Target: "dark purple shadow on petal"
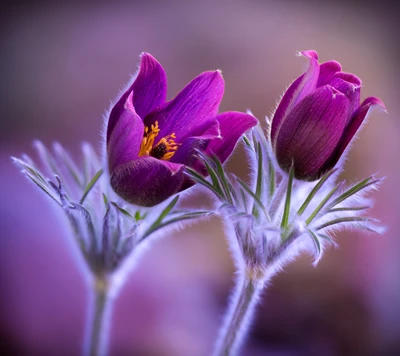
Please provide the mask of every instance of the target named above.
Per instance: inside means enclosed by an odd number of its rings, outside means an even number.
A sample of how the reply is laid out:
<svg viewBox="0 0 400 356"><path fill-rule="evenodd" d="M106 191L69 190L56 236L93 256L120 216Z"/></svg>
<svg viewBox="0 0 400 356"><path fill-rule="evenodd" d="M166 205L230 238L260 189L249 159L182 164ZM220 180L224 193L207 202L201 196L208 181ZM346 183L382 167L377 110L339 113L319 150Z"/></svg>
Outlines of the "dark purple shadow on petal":
<svg viewBox="0 0 400 356"><path fill-rule="evenodd" d="M144 127L142 120L136 113L131 103L132 101L132 92L126 100L125 105L122 110L118 109L118 120L113 120L114 124L114 128L107 142L107 150L109 170L111 174L117 167L137 158L143 137Z"/></svg>
<svg viewBox="0 0 400 356"><path fill-rule="evenodd" d="M137 113L142 119L151 112L161 105L165 103L167 91L167 80L165 72L162 66L154 57L147 53L143 53L141 56L140 68L136 78L133 83L130 89L134 91L133 104Z"/></svg>
<svg viewBox="0 0 400 356"><path fill-rule="evenodd" d="M258 124L258 120L254 116L240 112L226 112L216 116L220 124L221 138L211 140L206 149L207 155L215 154L222 163L231 155L238 141L243 134L251 128Z"/></svg>
<svg viewBox="0 0 400 356"><path fill-rule="evenodd" d="M348 98L349 102L349 107L347 119L346 123L348 123L356 109L360 106L360 86L356 84L347 81L339 77L335 77L331 81L330 85L342 93Z"/></svg>
<svg viewBox="0 0 400 356"><path fill-rule="evenodd" d="M158 160L152 157L141 157L123 166L119 166L111 175L110 182L113 189L118 195L129 203L141 206L151 207L164 201L179 191L183 182L183 176L184 166L164 161Z"/></svg>
<svg viewBox="0 0 400 356"><path fill-rule="evenodd" d="M345 96L330 86L325 86L318 89L312 94L307 97L294 108L283 123L276 141L276 147L275 152L279 165L283 170L288 171L294 162L295 178L305 180L314 180L319 177L321 167L333 151L338 143L343 132L346 120L348 108L348 101Z"/></svg>
<svg viewBox="0 0 400 356"><path fill-rule="evenodd" d="M360 127L370 110L374 106L379 106L385 110L385 106L383 102L378 98L374 97L370 97L365 99L361 105L354 114L344 131L342 136L336 148L331 155L326 161L322 167L321 170L325 172L333 168L337 163L350 142Z"/></svg>
<svg viewBox="0 0 400 356"><path fill-rule="evenodd" d="M219 105L222 99L224 91L224 81L219 71L205 72L194 79L172 100L167 103L160 109L145 118L145 125L149 126L158 120L160 132L157 138L158 140L175 132L177 138L175 142L182 142L187 138L193 136L193 133L198 131L198 128L213 122L217 114Z"/></svg>
<svg viewBox="0 0 400 356"><path fill-rule="evenodd" d="M318 80L317 87L320 87L329 83L332 79L335 74L336 73L341 71L341 66L339 62L332 60L331 61L325 62L320 65L320 72Z"/></svg>
<svg viewBox="0 0 400 356"><path fill-rule="evenodd" d="M192 133L196 136L186 138L179 147L175 154L169 161L175 163L180 163L190 167L195 168L195 163L198 159L195 157L196 149L203 150L211 139L219 139L220 135L219 121L217 119L213 119L212 122L197 128L197 130Z"/></svg>
<svg viewBox="0 0 400 356"><path fill-rule="evenodd" d="M285 119L292 109L304 98L316 90L319 74L319 69L320 67L317 59L319 55L314 51L306 51L301 53L309 59L309 65L305 73L294 81L285 92L273 117L271 128L271 142L274 147L275 143L280 128Z"/></svg>

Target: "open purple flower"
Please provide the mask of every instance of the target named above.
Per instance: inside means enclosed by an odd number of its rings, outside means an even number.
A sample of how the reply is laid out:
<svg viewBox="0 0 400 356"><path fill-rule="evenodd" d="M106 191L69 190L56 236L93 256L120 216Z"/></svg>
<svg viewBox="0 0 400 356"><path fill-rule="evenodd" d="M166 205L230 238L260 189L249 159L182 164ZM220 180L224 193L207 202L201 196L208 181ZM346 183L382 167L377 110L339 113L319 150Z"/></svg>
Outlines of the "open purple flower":
<svg viewBox="0 0 400 356"><path fill-rule="evenodd" d="M369 97L360 104L360 96L361 80L353 74L342 72L340 63L332 60L321 64L318 63L318 54L314 51L307 51L300 53L309 59L309 66L305 73L298 78L289 86L277 108L272 121L271 130L271 143L279 165L283 170L288 171L293 163L295 178L303 180L315 180L335 166L367 115L372 106L378 105L384 108L383 102L375 97Z"/></svg>
<svg viewBox="0 0 400 356"><path fill-rule="evenodd" d="M191 167L204 174L204 168L195 155L197 149L202 149L208 154L214 154L223 162L229 157L242 134L258 122L253 116L238 112L229 112L218 114L218 109L224 93L224 81L219 71L204 72L194 79L171 101L166 101L167 83L166 75L161 65L149 53L142 53L139 71L131 86L124 92L111 111L107 128L107 151L111 185L116 193L130 203L150 207L162 202L174 194L188 188L194 184L184 173L185 166Z"/></svg>

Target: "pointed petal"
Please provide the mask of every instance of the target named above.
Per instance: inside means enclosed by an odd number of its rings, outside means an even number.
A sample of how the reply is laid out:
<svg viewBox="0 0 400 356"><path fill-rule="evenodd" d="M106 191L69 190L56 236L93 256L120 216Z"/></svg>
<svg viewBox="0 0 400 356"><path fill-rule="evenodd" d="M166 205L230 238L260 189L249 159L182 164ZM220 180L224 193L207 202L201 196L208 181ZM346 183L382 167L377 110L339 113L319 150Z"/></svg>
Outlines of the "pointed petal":
<svg viewBox="0 0 400 356"><path fill-rule="evenodd" d="M236 146L237 142L244 133L251 128L258 124L258 120L254 116L240 112L226 112L216 116L220 124L221 138L218 138L211 140L206 149L206 154L215 154L222 163L230 156Z"/></svg>
<svg viewBox="0 0 400 356"><path fill-rule="evenodd" d="M203 127L213 122L217 114L219 105L222 99L224 91L224 81L219 71L205 72L194 79L172 100L167 103L153 114L146 118L145 125L148 126L158 120L160 131L158 138L159 139L175 132L176 135L176 142L182 142L188 137L192 136L199 131L199 127Z"/></svg>
<svg viewBox="0 0 400 356"><path fill-rule="evenodd" d="M271 142L274 147L279 129L287 116L294 107L304 98L314 92L317 86L318 79L320 70L320 66L318 62L318 54L314 51L307 51L300 53L309 59L309 65L305 73L293 82L286 91L279 104L273 117L271 128Z"/></svg>
<svg viewBox="0 0 400 356"><path fill-rule="evenodd" d="M330 81L336 73L341 71L341 66L339 62L333 60L320 64L320 72L318 80L317 87L321 87L322 86L330 83Z"/></svg>
<svg viewBox="0 0 400 356"><path fill-rule="evenodd" d="M110 117L110 121L114 123L112 132L109 124L107 135L107 151L109 170L112 173L117 167L137 158L143 137L144 129L144 125L141 119L137 114L132 104L132 98L133 92L127 98L124 106L119 102L111 113ZM118 114L118 118L114 116Z"/></svg>
<svg viewBox="0 0 400 356"><path fill-rule="evenodd" d="M184 166L164 161L158 160L152 157L141 157L115 169L111 176L110 181L113 190L122 198L132 204L148 207L151 207L160 203L179 191L183 182L183 177Z"/></svg>
<svg viewBox="0 0 400 356"><path fill-rule="evenodd" d="M384 103L378 98L374 97L370 97L365 99L361 105L356 111L345 129L336 149L332 153L330 157L327 160L322 168L324 171L328 171L336 165L343 153L360 127L363 122L370 111L374 106L378 106L385 110L386 110Z"/></svg>
<svg viewBox="0 0 400 356"><path fill-rule="evenodd" d="M138 73L132 85L122 94L120 98L111 110L107 126L107 142L108 142L117 122L125 109L127 99L130 97L130 105L134 106L136 114L143 119L148 113L152 111L165 102L166 98L166 93L167 87L166 76L161 64L156 61L149 53L143 53L141 57L141 61ZM132 91L134 91L134 95L132 95Z"/></svg>
<svg viewBox="0 0 400 356"><path fill-rule="evenodd" d="M136 78L133 83L130 89L134 91L133 104L138 115L143 119L151 112L161 105L165 103L167 90L167 80L165 72L162 66L154 57L147 53L143 53L141 56L140 68Z"/></svg>
<svg viewBox="0 0 400 356"><path fill-rule="evenodd" d="M325 86L318 89L311 95L307 97L293 109L283 123L278 135L275 152L278 162L282 169L288 171L294 162L295 178L306 180L312 180L317 179L320 174L320 168L331 154L335 148L343 132L346 120L348 107L348 100L344 95L332 87Z"/></svg>

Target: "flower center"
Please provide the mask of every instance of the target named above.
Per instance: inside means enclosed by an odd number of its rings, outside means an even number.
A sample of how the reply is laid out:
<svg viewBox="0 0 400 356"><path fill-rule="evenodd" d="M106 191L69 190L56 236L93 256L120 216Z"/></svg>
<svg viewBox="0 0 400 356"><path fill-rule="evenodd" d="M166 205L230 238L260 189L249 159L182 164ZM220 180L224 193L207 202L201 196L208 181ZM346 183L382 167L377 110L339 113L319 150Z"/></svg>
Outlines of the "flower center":
<svg viewBox="0 0 400 356"><path fill-rule="evenodd" d="M173 155L174 155L180 144L175 142L176 137L175 133L173 133L164 137L154 146L154 142L160 131L158 124L158 121L157 121L149 127L145 127L144 134L140 149L139 156L149 156L149 155L158 159L167 160L171 159Z"/></svg>

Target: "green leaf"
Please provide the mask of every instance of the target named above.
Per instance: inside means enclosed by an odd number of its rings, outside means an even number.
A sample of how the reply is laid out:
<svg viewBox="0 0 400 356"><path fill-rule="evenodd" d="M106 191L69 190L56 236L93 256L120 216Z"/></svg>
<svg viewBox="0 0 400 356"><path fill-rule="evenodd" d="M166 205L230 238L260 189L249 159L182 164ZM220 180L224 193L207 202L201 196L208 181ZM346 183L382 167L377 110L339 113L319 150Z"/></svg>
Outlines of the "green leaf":
<svg viewBox="0 0 400 356"><path fill-rule="evenodd" d="M243 134L242 138L244 142L248 147L252 147L250 142L248 138L244 135Z"/></svg>
<svg viewBox="0 0 400 356"><path fill-rule="evenodd" d="M206 216L212 214L211 212L207 211L197 211L199 212L195 212L187 213L183 215L173 218L162 223L156 226L153 226L154 224L149 228L143 236L141 240L141 241L156 231L173 223L198 218L202 216Z"/></svg>
<svg viewBox="0 0 400 356"><path fill-rule="evenodd" d="M109 203L108 200L107 196L103 193L102 192L103 201L106 207L107 207Z"/></svg>
<svg viewBox="0 0 400 356"><path fill-rule="evenodd" d="M328 179L331 175L337 171L337 169L333 169L333 170L325 174L318 182L314 187L306 199L303 204L298 211L297 213L300 217L302 215L314 197L323 185Z"/></svg>
<svg viewBox="0 0 400 356"><path fill-rule="evenodd" d="M115 202L111 202L112 205L117 208L118 211L120 212L129 219L135 223L137 222L135 218L126 210L118 206Z"/></svg>
<svg viewBox="0 0 400 356"><path fill-rule="evenodd" d="M209 182L202 176L194 170L188 167L185 168L186 172L189 177L197 182L202 185L206 187L212 191L218 198L223 199L224 199L223 195L215 189L213 185Z"/></svg>
<svg viewBox="0 0 400 356"><path fill-rule="evenodd" d="M271 200L275 192L276 185L275 178L275 170L273 164L272 159L269 158L268 161L268 169L269 187L269 199Z"/></svg>
<svg viewBox="0 0 400 356"><path fill-rule="evenodd" d="M256 142L256 148L257 168L257 174L256 185L255 194L259 201L261 197L262 187L263 169L262 153L261 144L258 142ZM257 218L258 216L258 212L257 205L254 201L252 212L252 214Z"/></svg>
<svg viewBox="0 0 400 356"><path fill-rule="evenodd" d="M91 180L86 187L82 196L80 200L79 204L82 204L91 190L103 173L103 169L100 169Z"/></svg>
<svg viewBox="0 0 400 356"><path fill-rule="evenodd" d="M330 213L345 211L360 211L365 210L371 207L369 206L360 206L356 207L351 207L333 208L328 210L327 212Z"/></svg>
<svg viewBox="0 0 400 356"><path fill-rule="evenodd" d="M291 204L291 199L293 183L294 173L294 168L293 163L289 171L289 176L287 188L286 198L285 202L284 211L282 219L281 226L282 229L286 229L288 227L290 210Z"/></svg>
<svg viewBox="0 0 400 356"><path fill-rule="evenodd" d="M154 223L151 225L150 229L155 226L159 225L163 220L171 211L175 206L177 203L179 199L179 195L177 195L166 207L161 213Z"/></svg>
<svg viewBox="0 0 400 356"><path fill-rule="evenodd" d="M205 159L204 163L211 179L213 187L214 187L225 200L227 200L227 198L224 193L220 184L217 176L215 171L214 171L206 160Z"/></svg>
<svg viewBox="0 0 400 356"><path fill-rule="evenodd" d="M41 180L37 179L35 175L34 175L28 171L25 171L25 175L34 183L45 193L51 198L59 205L61 206L61 204L59 200L57 195L55 195L48 185L43 183Z"/></svg>
<svg viewBox="0 0 400 356"><path fill-rule="evenodd" d="M321 254L321 245L319 239L315 233L312 230L308 229L307 230L313 241L319 258Z"/></svg>
<svg viewBox="0 0 400 356"><path fill-rule="evenodd" d="M309 217L306 221L306 225L309 225L313 220L326 204L328 201L332 196L342 185L343 184L339 184L331 190L328 194L321 202Z"/></svg>
<svg viewBox="0 0 400 356"><path fill-rule="evenodd" d="M330 204L330 208L335 206L347 199L353 195L368 187L377 183L381 180L379 179L371 180L374 178L372 177L368 177L362 181L352 187L338 197Z"/></svg>
<svg viewBox="0 0 400 356"><path fill-rule="evenodd" d="M236 195L232 186L227 178L225 174L224 168L219 160L215 155L213 158L214 163L217 168L217 176L218 176L224 192L227 199L229 203L234 204L234 203L237 199Z"/></svg>
<svg viewBox="0 0 400 356"><path fill-rule="evenodd" d="M252 197L254 201L262 211L268 220L268 221L272 221L271 220L265 207L258 197L257 197L245 183L238 178L236 178L238 183L239 183L246 192Z"/></svg>
<svg viewBox="0 0 400 356"><path fill-rule="evenodd" d="M143 220L145 218L146 214L145 213L142 217L141 212L142 211L138 210L135 213L134 218L135 216L136 221Z"/></svg>
<svg viewBox="0 0 400 356"><path fill-rule="evenodd" d="M325 223L321 225L316 228L317 231L333 225L350 222L366 222L370 221L370 219L366 217L354 216L352 217L345 217L332 220Z"/></svg>

